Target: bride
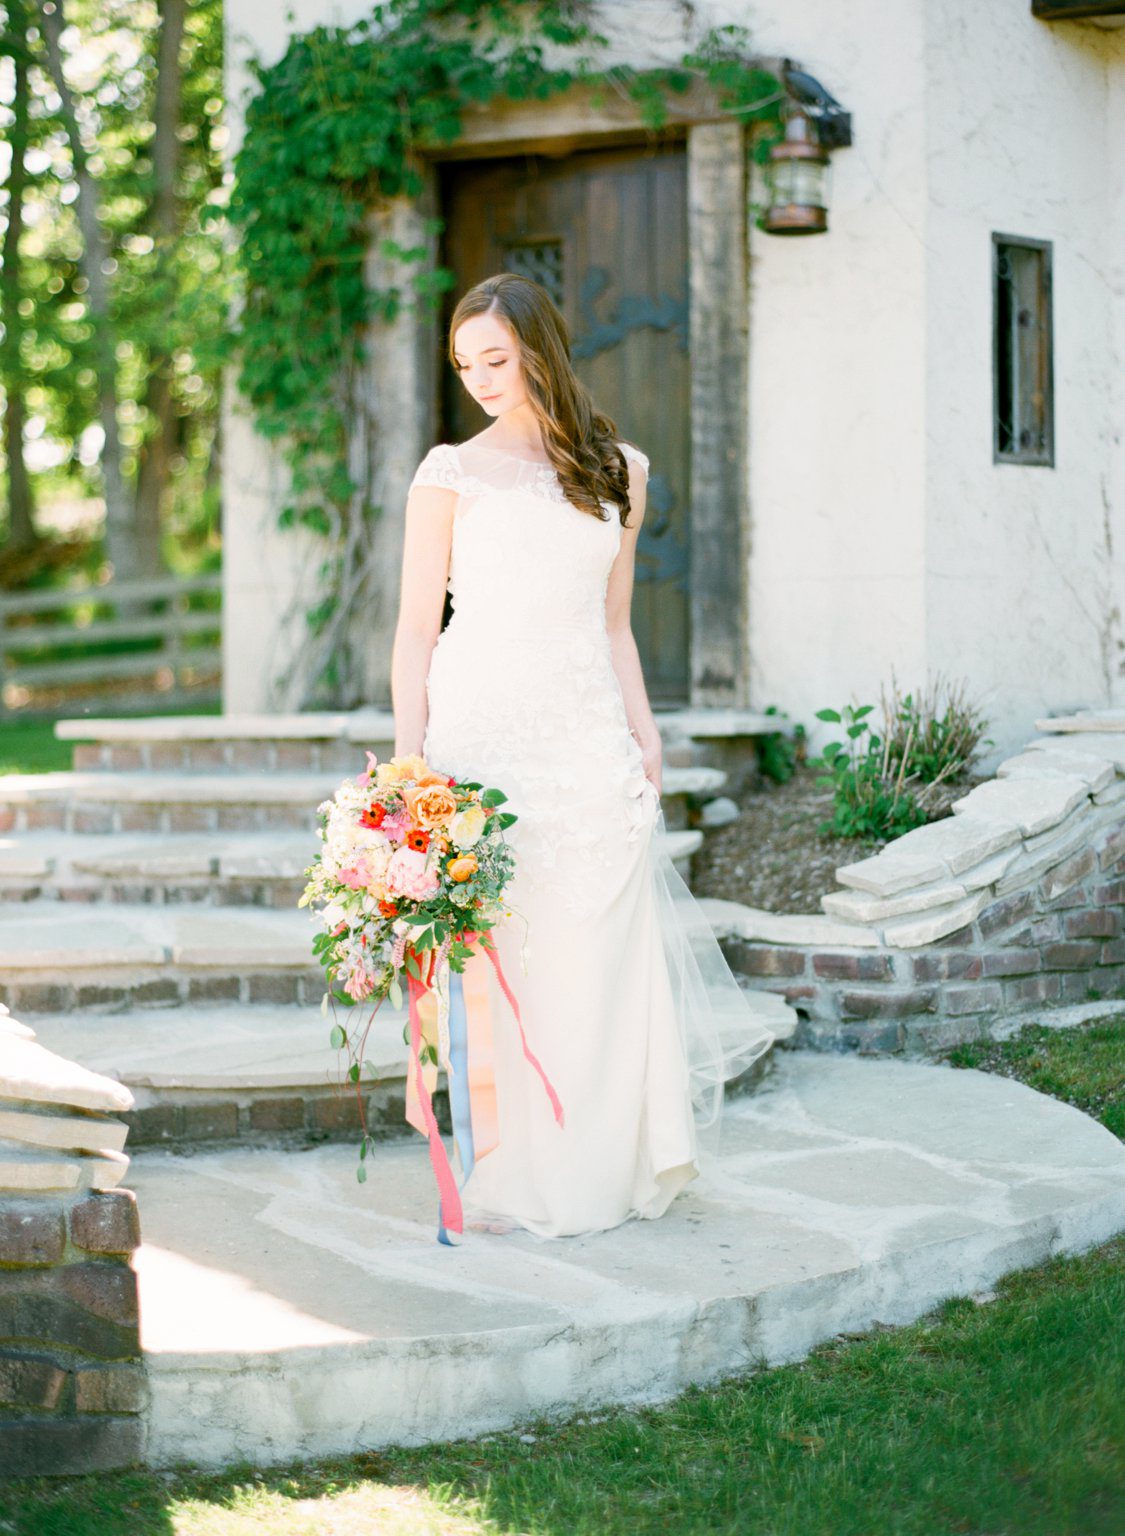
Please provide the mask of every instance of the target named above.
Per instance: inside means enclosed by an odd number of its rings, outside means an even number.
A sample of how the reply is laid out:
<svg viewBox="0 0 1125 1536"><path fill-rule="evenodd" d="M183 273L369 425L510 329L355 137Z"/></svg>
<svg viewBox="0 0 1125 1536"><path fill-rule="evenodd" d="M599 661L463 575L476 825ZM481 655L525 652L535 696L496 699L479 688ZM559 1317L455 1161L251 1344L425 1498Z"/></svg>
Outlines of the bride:
<svg viewBox="0 0 1125 1536"><path fill-rule="evenodd" d="M604 1230L634 1217L657 1218L700 1171L700 1147L714 1148L725 1080L751 1064L773 1042L744 999L712 932L664 847L661 737L649 703L630 617L636 545L645 512L648 457L617 432L572 370L567 322L540 283L502 272L471 287L456 306L449 329L449 361L492 422L464 444L437 444L418 465L407 499L400 605L392 655L396 753L420 753L437 771L502 789L518 819L508 830L517 866L493 941L519 1005L527 1040L561 1098L566 1123L560 1128L522 1050L508 1004L494 997L492 1045L499 1141L485 1156L461 1159L463 1208L470 1225L499 1232L518 1227L548 1238ZM440 628L447 588L454 604L450 623Z"/></svg>

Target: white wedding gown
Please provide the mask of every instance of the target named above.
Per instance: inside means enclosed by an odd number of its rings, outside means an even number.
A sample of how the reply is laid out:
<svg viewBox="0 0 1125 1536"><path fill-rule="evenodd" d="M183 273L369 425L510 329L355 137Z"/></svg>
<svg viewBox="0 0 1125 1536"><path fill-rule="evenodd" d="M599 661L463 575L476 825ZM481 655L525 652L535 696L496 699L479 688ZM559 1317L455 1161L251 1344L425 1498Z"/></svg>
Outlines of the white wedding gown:
<svg viewBox="0 0 1125 1536"><path fill-rule="evenodd" d="M604 522L568 502L553 469L479 444L439 444L424 457L411 483L456 491L449 583L455 611L431 654L424 757L438 771L503 789L518 819L506 833L517 856L506 918L492 931L504 972L518 1000L529 1044L561 1098L566 1126L557 1125L542 1084L523 1056L510 1006L490 979L499 1144L476 1162L461 1191L466 1221L501 1221L550 1238L611 1228L633 1216L656 1218L699 1171L701 1142L714 1147L725 1081L767 1050L773 1037L753 1016L709 926L662 844L663 812L628 726L605 624L605 586L623 534L616 506ZM623 443L624 454L649 469L646 455Z"/></svg>

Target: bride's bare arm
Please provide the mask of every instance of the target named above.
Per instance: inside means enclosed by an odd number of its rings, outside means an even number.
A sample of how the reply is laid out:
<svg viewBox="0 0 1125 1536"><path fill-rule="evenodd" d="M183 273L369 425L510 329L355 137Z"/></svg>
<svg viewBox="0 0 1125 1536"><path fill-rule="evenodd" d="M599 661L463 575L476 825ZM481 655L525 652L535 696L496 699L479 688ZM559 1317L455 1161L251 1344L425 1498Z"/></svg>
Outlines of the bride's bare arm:
<svg viewBox="0 0 1125 1536"><path fill-rule="evenodd" d="M629 726L642 750L645 773L659 793L662 787L662 741L648 699L638 650L631 626L631 610L636 544L646 505L646 476L642 467L630 458L628 462L630 499L629 526L623 527L620 547L609 576L606 597L606 623L610 641L614 668L621 686Z"/></svg>
<svg viewBox="0 0 1125 1536"><path fill-rule="evenodd" d="M452 529L456 492L442 487L416 486L407 497L399 611L392 650L391 682L395 727L395 755L421 753L427 724L426 680L432 651L440 632L449 568Z"/></svg>

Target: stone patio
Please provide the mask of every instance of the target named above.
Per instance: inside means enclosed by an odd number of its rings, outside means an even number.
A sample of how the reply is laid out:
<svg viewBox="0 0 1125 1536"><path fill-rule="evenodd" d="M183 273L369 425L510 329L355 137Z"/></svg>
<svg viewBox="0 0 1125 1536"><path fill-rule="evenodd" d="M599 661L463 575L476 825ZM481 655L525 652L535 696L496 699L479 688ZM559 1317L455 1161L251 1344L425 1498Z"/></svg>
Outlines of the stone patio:
<svg viewBox="0 0 1125 1536"><path fill-rule="evenodd" d="M488 1432L529 1418L667 1398L689 1385L799 1358L834 1333L909 1322L944 1298L988 1288L1005 1272L1104 1241L1125 1225L1125 1147L1088 1116L1004 1078L933 1065L785 1051L752 1096L731 1102L722 1157L658 1222L633 1222L598 1236L552 1240L469 1232L455 1251L435 1242L433 1181L422 1140L377 1147L366 1184L356 1183L356 1148L336 1145L299 1152L234 1149L184 1157L153 1151L136 1154L130 1174L142 1213L143 1244L138 1253L142 1336L151 1390L149 1462L270 1462Z"/></svg>

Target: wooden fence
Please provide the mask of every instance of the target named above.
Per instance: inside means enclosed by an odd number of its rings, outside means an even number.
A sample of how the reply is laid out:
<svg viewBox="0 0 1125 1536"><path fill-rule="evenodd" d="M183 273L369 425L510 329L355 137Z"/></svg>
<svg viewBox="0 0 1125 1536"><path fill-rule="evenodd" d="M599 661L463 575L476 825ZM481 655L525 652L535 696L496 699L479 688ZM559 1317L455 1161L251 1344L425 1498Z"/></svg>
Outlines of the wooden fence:
<svg viewBox="0 0 1125 1536"><path fill-rule="evenodd" d="M53 711L79 700L104 699L133 706L218 700L221 681L221 610L210 602L221 594L221 576L218 572L185 578L169 577L76 589L0 594L0 714L11 716Z"/></svg>

